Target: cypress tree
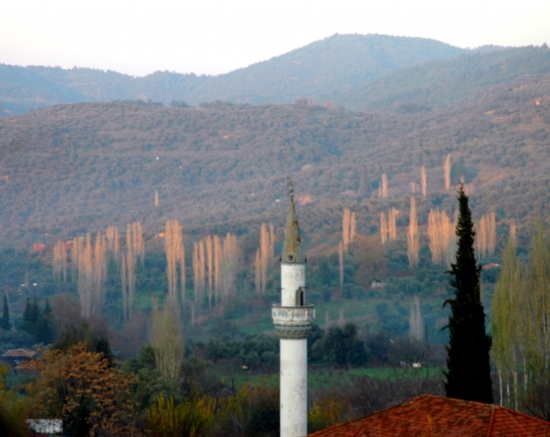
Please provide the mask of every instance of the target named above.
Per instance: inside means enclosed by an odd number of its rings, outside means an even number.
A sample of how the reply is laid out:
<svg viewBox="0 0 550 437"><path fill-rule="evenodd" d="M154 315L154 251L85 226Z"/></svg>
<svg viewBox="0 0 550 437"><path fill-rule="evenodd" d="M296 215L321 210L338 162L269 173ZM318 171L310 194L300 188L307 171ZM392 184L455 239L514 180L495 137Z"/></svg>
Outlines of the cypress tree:
<svg viewBox="0 0 550 437"><path fill-rule="evenodd" d="M49 303L49 299L46 299L44 307L43 315L39 318L36 324L36 338L37 342L45 344L50 344L55 340L56 334L55 324L53 318L52 309Z"/></svg>
<svg viewBox="0 0 550 437"><path fill-rule="evenodd" d="M44 307L43 316L48 316L52 314L52 309L50 303L49 305L49 300L46 298Z"/></svg>
<svg viewBox="0 0 550 437"><path fill-rule="evenodd" d="M40 317L40 311L36 296L35 298L34 296L32 306L31 304L31 309L29 318L29 322L36 324L38 321Z"/></svg>
<svg viewBox="0 0 550 437"><path fill-rule="evenodd" d="M23 313L23 321L26 322L31 322L32 316L32 305L30 299L31 298L27 298L25 307Z"/></svg>
<svg viewBox="0 0 550 437"><path fill-rule="evenodd" d="M481 302L480 283L481 267L476 264L474 248L474 236L473 225L467 197L461 184L458 195L459 207L459 216L456 228L456 234L458 238L458 246L456 254L456 262L451 265L451 269L448 273L453 276L449 283L454 289L454 297L445 301L444 306L449 304L451 308L451 314L448 325L450 337L447 349L447 365L445 386L447 397L489 403L493 401L490 371L489 353L491 346L491 338L486 334L484 309Z"/></svg>
<svg viewBox="0 0 550 437"><path fill-rule="evenodd" d="M5 330L9 330L10 328L9 309L7 297L8 296L4 295L3 304L3 313L1 321L1 329Z"/></svg>

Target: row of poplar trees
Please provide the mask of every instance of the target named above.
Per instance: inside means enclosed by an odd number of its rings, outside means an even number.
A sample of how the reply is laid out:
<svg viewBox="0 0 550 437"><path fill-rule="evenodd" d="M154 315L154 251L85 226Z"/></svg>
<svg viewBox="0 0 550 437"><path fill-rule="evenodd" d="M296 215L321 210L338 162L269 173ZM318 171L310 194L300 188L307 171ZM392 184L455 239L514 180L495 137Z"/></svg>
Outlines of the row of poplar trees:
<svg viewBox="0 0 550 437"><path fill-rule="evenodd" d="M550 366L550 239L541 220L536 225L532 245L531 255L527 263L522 263L517 256L515 233L511 232L509 242L504 255L500 278L496 285L493 300L492 323L493 343L493 358L497 367L501 397L507 405L517 408L520 395L528 390L531 384L537 383L545 376Z"/></svg>

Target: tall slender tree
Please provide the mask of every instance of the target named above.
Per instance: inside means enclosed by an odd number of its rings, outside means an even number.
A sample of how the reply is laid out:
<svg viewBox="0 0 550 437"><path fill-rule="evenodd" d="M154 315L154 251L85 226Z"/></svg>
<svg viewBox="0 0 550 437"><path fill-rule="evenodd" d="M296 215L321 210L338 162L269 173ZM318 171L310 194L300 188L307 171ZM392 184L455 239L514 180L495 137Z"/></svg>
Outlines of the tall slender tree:
<svg viewBox="0 0 550 437"><path fill-rule="evenodd" d="M338 249L339 257L339 270L340 284L341 288L343 286L344 278L344 273L343 254L343 250L344 252L342 240L341 242L340 240Z"/></svg>
<svg viewBox="0 0 550 437"><path fill-rule="evenodd" d="M381 244L385 244L387 240L388 229L386 215L384 212L380 212L380 228Z"/></svg>
<svg viewBox="0 0 550 437"><path fill-rule="evenodd" d="M410 203L410 215L408 232L407 237L407 254L409 262L409 266L412 268L418 267L419 259L419 241L418 224L416 212L416 205L415 198L411 196Z"/></svg>
<svg viewBox="0 0 550 437"><path fill-rule="evenodd" d="M379 189L379 197L382 198L387 198L388 196L388 181L386 173L383 173L381 177Z"/></svg>
<svg viewBox="0 0 550 437"><path fill-rule="evenodd" d="M158 309L156 301L153 301L153 311L152 344L155 351L155 358L157 367L164 378L171 381L177 380L181 373L181 367L184 359L185 345L179 307L177 303L173 304L166 298L163 310Z"/></svg>
<svg viewBox="0 0 550 437"><path fill-rule="evenodd" d="M425 168L423 165L421 168L421 188L422 194L425 198L427 194L427 177L426 173Z"/></svg>
<svg viewBox="0 0 550 437"><path fill-rule="evenodd" d="M445 189L446 191L450 191L451 183L451 156L452 155L448 154L445 159L444 166L444 173Z"/></svg>
<svg viewBox="0 0 550 437"><path fill-rule="evenodd" d="M344 208L343 212L342 223L342 240L345 252L346 250L347 252L349 244L353 242L356 232L356 216L355 212L353 212L348 208Z"/></svg>
<svg viewBox="0 0 550 437"><path fill-rule="evenodd" d="M410 305L409 331L409 335L411 339L419 343L423 340L424 333L422 320L421 311L420 299L418 295L415 295Z"/></svg>
<svg viewBox="0 0 550 437"><path fill-rule="evenodd" d="M8 300L6 295L4 295L3 300L3 309L2 318L0 322L0 328L3 330L10 330L11 325L10 321Z"/></svg>
<svg viewBox="0 0 550 437"><path fill-rule="evenodd" d="M459 189L458 199L459 203L459 214L456 230L456 234L458 238L458 246L456 254L456 262L451 264L451 269L448 273L452 275L450 285L455 289L453 298L445 301L444 305L450 305L452 312L447 326L450 332L449 344L447 348L447 365L445 386L447 397L489 403L493 401L490 371L489 353L491 346L491 338L486 334L484 309L481 302L480 283L481 267L477 265L474 248L474 232L468 200L462 184Z"/></svg>
<svg viewBox="0 0 550 437"><path fill-rule="evenodd" d="M58 282L67 282L67 253L64 241L59 239L54 245L53 254L54 258L53 267L53 271L54 279Z"/></svg>
<svg viewBox="0 0 550 437"><path fill-rule="evenodd" d="M400 211L395 208L393 208L389 211L388 216L387 222L388 230L388 239L397 239L396 220L399 213L399 212Z"/></svg>
<svg viewBox="0 0 550 437"><path fill-rule="evenodd" d="M502 406L505 399L503 385L509 386L513 382L514 406L517 410L518 402L518 358L522 353L524 339L522 335L522 329L525 325L522 321L522 292L524 275L516 253L516 239L511 236L504 254L501 272L499 279L496 285L492 301L492 311L493 359L496 365L499 380L500 400ZM510 397L509 390L507 390L508 405L512 405Z"/></svg>

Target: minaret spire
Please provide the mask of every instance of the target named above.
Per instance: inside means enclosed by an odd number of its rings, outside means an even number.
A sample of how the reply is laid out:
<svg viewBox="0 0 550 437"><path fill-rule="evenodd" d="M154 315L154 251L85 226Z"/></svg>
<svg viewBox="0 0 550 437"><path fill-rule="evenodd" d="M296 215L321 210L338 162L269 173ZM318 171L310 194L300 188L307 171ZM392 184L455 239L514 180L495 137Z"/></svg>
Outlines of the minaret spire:
<svg viewBox="0 0 550 437"><path fill-rule="evenodd" d="M285 232L285 237L281 261L284 263L295 263L302 264L306 262L301 245L302 241L300 235L299 225L295 210L294 201L294 193L292 183L290 180L288 184L289 185L290 205L287 217Z"/></svg>
<svg viewBox="0 0 550 437"><path fill-rule="evenodd" d="M313 305L305 305L305 264L306 260L302 248L299 227L294 204L294 193L292 182L289 181L290 206L288 212L285 233L285 238L281 260L281 304L273 304L272 313L273 323L279 334L280 339L280 437L301 437L307 435L307 338L315 312Z"/></svg>

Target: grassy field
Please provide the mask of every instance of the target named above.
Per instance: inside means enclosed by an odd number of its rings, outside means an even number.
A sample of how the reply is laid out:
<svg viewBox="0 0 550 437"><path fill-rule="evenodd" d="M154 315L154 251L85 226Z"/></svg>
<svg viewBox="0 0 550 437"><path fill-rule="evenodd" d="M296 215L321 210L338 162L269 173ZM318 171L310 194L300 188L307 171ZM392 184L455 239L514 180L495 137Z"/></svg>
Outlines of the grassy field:
<svg viewBox="0 0 550 437"><path fill-rule="evenodd" d="M327 368L319 369L310 366L308 373L308 389L312 389L324 387L351 387L355 377L367 377L394 382L399 381L418 380L442 377L442 368L436 368L361 368L344 370ZM255 384L270 385L279 383L279 376L277 373L267 374L262 374L250 372L247 369L225 368L220 367L216 372L218 377L229 386L233 386L237 389L246 384Z"/></svg>

